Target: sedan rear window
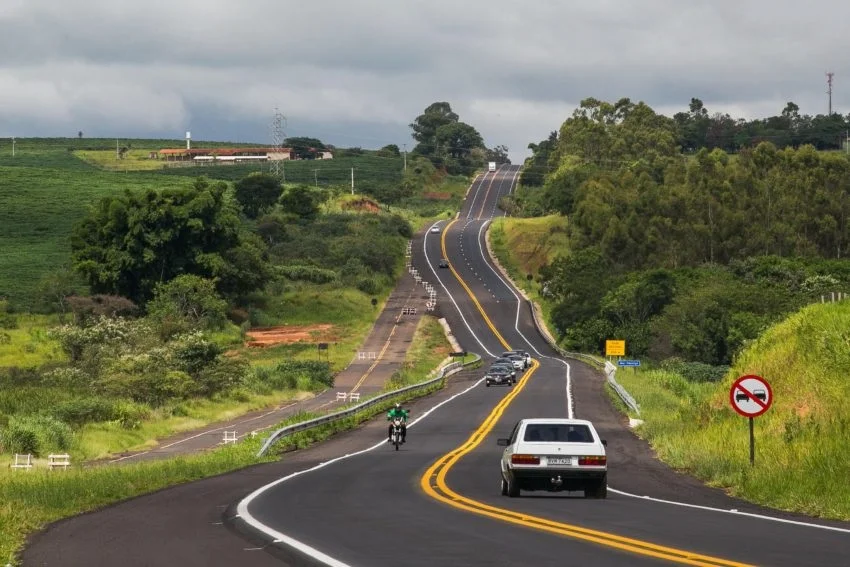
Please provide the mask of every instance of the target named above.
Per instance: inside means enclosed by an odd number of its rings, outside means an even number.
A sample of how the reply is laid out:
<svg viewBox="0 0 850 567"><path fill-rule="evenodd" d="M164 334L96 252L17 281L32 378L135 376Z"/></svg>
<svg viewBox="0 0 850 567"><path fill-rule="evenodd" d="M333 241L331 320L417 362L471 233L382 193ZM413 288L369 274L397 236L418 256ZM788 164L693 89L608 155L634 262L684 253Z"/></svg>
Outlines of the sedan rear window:
<svg viewBox="0 0 850 567"><path fill-rule="evenodd" d="M594 439L589 427L582 424L527 424L524 435L524 441L533 442L570 442L593 443Z"/></svg>

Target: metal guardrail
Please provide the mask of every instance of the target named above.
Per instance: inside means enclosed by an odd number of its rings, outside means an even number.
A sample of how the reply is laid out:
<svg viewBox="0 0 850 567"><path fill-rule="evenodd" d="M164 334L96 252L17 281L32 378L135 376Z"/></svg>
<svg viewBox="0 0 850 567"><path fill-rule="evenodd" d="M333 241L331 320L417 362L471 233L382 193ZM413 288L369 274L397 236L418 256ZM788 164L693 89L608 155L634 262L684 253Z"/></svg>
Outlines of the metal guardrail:
<svg viewBox="0 0 850 567"><path fill-rule="evenodd" d="M569 352L560 347L551 335L545 325L534 302L529 299L526 299L532 313L534 323L538 331L550 345L554 349L560 354L565 357L580 360L602 371L606 376L607 381L627 406L640 415L640 409L638 404L632 395L620 384L616 380L615 375L617 368L609 361L595 356L582 353Z"/></svg>
<svg viewBox="0 0 850 567"><path fill-rule="evenodd" d="M435 377L422 382L383 394L377 396L350 408L320 417L282 427L274 432L266 439L257 455L259 457L263 456L274 443L289 435L324 425L350 417L360 412L376 406L385 401L406 393L416 390L424 390L451 375L466 367L474 364L481 360L481 356L473 353L474 358L466 362L453 362L439 369Z"/></svg>

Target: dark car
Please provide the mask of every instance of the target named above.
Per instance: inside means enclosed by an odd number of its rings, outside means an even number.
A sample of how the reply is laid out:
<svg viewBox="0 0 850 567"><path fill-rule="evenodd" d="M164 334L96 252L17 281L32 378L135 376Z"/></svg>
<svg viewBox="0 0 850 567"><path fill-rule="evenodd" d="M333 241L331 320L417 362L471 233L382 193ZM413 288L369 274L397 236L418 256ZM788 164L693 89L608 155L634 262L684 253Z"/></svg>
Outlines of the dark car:
<svg viewBox="0 0 850 567"><path fill-rule="evenodd" d="M441 259L439 262L439 268L448 268L449 266L448 261L445 259Z"/></svg>
<svg viewBox="0 0 850 567"><path fill-rule="evenodd" d="M515 368L511 365L506 363L493 363L490 367L490 369L499 369L504 370L511 374L512 378L516 379L516 372Z"/></svg>
<svg viewBox="0 0 850 567"><path fill-rule="evenodd" d="M509 371L503 368L491 368L485 373L485 383L488 388L492 384L512 386L516 381L514 377L512 377Z"/></svg>

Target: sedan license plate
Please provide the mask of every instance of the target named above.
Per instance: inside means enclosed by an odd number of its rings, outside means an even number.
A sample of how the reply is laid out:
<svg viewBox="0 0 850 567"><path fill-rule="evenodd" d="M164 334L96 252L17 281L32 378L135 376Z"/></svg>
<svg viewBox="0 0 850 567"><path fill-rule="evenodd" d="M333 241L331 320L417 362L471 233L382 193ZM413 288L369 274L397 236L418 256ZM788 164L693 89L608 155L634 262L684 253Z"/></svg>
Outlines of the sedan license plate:
<svg viewBox="0 0 850 567"><path fill-rule="evenodd" d="M549 465L572 465L572 457L549 457L547 461Z"/></svg>

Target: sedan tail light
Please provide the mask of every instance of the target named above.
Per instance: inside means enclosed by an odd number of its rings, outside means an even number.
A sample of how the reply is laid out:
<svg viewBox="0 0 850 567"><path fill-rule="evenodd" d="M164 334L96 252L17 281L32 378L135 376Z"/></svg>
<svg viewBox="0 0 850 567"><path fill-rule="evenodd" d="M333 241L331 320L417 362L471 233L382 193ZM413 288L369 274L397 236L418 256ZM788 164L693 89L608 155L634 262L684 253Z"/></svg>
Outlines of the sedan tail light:
<svg viewBox="0 0 850 567"><path fill-rule="evenodd" d="M607 461L607 456L584 456L579 458L578 463L581 466L602 466L606 465Z"/></svg>
<svg viewBox="0 0 850 567"><path fill-rule="evenodd" d="M536 465L540 463L540 459L538 456L523 454L515 454L511 456L511 463L513 464L532 465Z"/></svg>

